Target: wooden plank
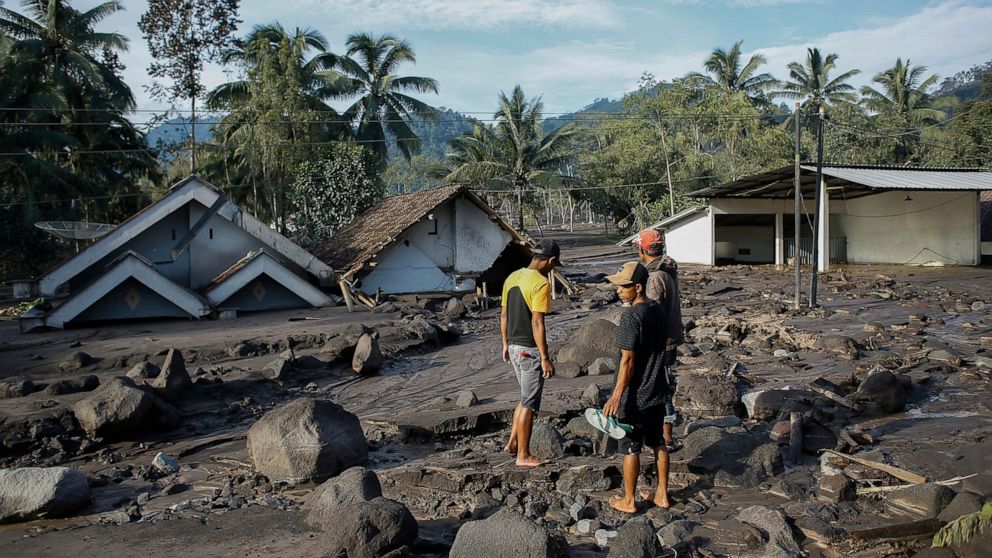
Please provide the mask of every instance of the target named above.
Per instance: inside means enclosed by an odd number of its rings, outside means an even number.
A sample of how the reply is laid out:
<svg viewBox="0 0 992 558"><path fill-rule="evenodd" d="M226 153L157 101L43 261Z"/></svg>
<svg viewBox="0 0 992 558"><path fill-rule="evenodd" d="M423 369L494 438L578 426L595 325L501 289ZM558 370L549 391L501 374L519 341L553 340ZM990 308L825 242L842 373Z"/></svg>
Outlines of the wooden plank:
<svg viewBox="0 0 992 558"><path fill-rule="evenodd" d="M360 291L355 293L356 298L365 305L371 308L373 308L376 306L375 303L366 296Z"/></svg>
<svg viewBox="0 0 992 558"><path fill-rule="evenodd" d="M887 486L875 486L860 488L856 491L858 495L889 492L913 486L913 484L899 484L901 485ZM951 486L958 483L963 480L969 479L977 475L977 473L961 476L941 481L936 481L935 484L947 486Z"/></svg>
<svg viewBox="0 0 992 558"><path fill-rule="evenodd" d="M874 461L842 453L827 449L824 451L854 462L889 474L912 484L921 484L927 481L926 477L913 473L897 467Z"/></svg>
<svg viewBox="0 0 992 558"><path fill-rule="evenodd" d="M342 295L344 299L349 313L354 311L354 301L349 287L346 281L340 280L338 283L340 290L341 288Z"/></svg>
<svg viewBox="0 0 992 558"><path fill-rule="evenodd" d="M860 409L857 405L846 398L818 385L811 383L807 387L811 390L824 396L848 408L855 410Z"/></svg>

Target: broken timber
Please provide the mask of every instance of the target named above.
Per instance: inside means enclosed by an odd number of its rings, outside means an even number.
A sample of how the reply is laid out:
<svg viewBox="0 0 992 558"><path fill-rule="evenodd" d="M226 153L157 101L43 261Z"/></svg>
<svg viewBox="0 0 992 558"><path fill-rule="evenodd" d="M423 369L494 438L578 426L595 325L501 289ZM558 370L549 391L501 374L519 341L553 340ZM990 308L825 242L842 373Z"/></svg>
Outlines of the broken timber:
<svg viewBox="0 0 992 558"><path fill-rule="evenodd" d="M926 482L926 477L886 464L826 449L823 451L837 456L874 469L887 473L901 480L914 484L921 484Z"/></svg>

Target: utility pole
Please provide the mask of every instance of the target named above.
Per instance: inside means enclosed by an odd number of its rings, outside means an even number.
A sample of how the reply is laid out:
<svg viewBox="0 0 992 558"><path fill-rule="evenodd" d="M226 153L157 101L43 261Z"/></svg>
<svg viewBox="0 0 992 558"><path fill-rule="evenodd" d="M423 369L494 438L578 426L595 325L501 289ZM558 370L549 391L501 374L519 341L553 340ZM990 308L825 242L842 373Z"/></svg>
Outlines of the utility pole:
<svg viewBox="0 0 992 558"><path fill-rule="evenodd" d="M795 203L794 218L794 255L795 277L795 308L799 311L801 304L801 259L800 255L801 241L801 172L800 161L801 153L800 102L795 102L795 143L794 166L794 199Z"/></svg>
<svg viewBox="0 0 992 558"><path fill-rule="evenodd" d="M815 208L813 228L812 263L809 308L814 309L817 305L818 267L819 252L818 248L819 238L819 227L821 200L821 195L823 176L822 170L823 162L823 141L825 117L825 110L822 103L819 108L819 116L817 138L817 167L815 189Z"/></svg>

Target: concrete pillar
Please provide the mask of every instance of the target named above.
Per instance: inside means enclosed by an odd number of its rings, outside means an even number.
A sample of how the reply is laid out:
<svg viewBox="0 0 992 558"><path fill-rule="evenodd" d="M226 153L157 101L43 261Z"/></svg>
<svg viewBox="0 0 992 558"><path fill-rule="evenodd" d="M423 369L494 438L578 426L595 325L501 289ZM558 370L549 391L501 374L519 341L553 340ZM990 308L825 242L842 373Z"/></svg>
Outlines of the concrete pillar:
<svg viewBox="0 0 992 558"><path fill-rule="evenodd" d="M784 236L783 213L775 213L775 266L783 266L785 262L785 241Z"/></svg>
<svg viewBox="0 0 992 558"><path fill-rule="evenodd" d="M825 272L829 270L831 254L830 255L829 199L825 178L819 183L821 204L818 219L818 256L817 269L821 272Z"/></svg>

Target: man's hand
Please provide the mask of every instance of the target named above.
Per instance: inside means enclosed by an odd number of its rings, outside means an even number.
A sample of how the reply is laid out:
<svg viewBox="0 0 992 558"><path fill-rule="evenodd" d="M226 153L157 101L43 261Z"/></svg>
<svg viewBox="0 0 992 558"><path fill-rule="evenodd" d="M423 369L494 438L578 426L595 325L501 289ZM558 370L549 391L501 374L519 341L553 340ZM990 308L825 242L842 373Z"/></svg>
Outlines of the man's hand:
<svg viewBox="0 0 992 558"><path fill-rule="evenodd" d="M619 409L620 403L620 398L614 395L609 398L603 407L603 415L607 417L616 416Z"/></svg>
<svg viewBox="0 0 992 558"><path fill-rule="evenodd" d="M555 375L555 369L554 365L549 358L542 358L541 365L544 378L549 378Z"/></svg>
<svg viewBox="0 0 992 558"><path fill-rule="evenodd" d="M509 347L505 345L503 347L502 358L505 363L509 363L510 361L510 354Z"/></svg>

